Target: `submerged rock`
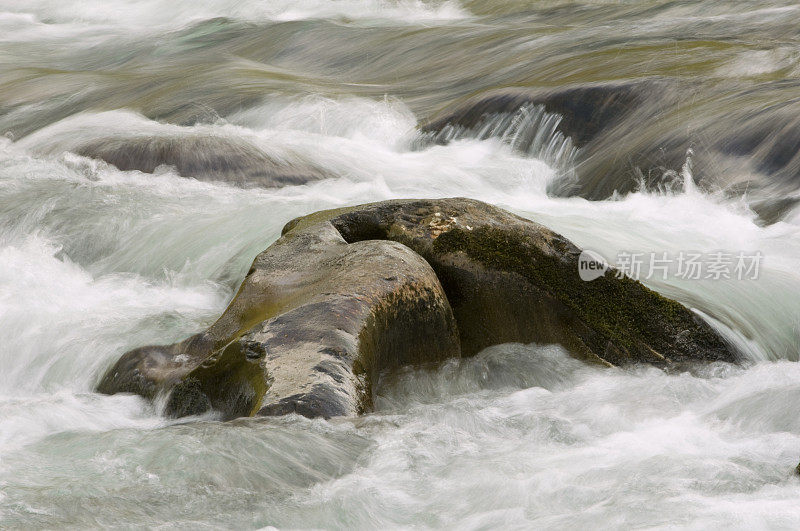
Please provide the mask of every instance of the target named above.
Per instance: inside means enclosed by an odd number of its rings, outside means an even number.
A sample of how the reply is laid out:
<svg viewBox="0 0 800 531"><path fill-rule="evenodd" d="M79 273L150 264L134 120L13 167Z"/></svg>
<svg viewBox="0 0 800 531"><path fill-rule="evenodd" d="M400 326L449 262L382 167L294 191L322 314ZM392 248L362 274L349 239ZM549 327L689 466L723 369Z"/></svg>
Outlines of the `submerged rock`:
<svg viewBox="0 0 800 531"><path fill-rule="evenodd" d="M289 164L278 162L259 148L243 139L206 135L176 136L141 136L97 138L75 146L74 151L79 155L102 160L124 171L136 170L151 174L160 166L173 166L181 176L207 181L220 181L243 186L276 187L301 184L325 178L324 172L307 165Z"/></svg>
<svg viewBox="0 0 800 531"><path fill-rule="evenodd" d="M551 164L563 174L563 178L551 184L549 192L561 195L577 194L590 199L605 199L615 192L625 193L633 190L639 183L637 163L656 165L660 163L648 151L656 151L656 158L662 155L655 143L646 146L647 154L640 153L637 139L621 143L618 137L634 130L642 134L643 124L651 119L650 110L663 108L672 93L672 83L665 79L639 80L576 85L555 89L539 89L520 87L489 91L456 103L419 127L425 141L443 144L454 138L495 136L506 139L517 150ZM557 152L574 151L568 158L552 157L554 148ZM537 139L532 144L525 139ZM680 156L685 157L686 146Z"/></svg>
<svg viewBox="0 0 800 531"><path fill-rule="evenodd" d="M167 413L179 416L215 408L227 418L251 414L272 415L295 412L308 416L352 415L369 410L378 373L403 365L433 362L460 355L472 355L490 345L509 342L559 343L578 358L608 365L643 362L665 367L688 361L736 361L737 355L697 314L628 278L618 278L610 271L590 282L581 281L578 272L579 249L566 239L543 226L484 203L467 199L389 201L317 213L288 222L281 238L256 258L240 289L222 316L207 331L171 346L146 347L129 352L106 374L98 389L103 392L134 392L154 399L160 393L168 394Z"/></svg>
<svg viewBox="0 0 800 531"><path fill-rule="evenodd" d="M578 151L566 160L568 168L557 168L565 175L548 190L560 195L579 195L588 199L605 199L616 193L625 194L639 189L675 193L685 190L687 174L702 190L725 190L729 195L745 196L763 222L774 223L798 204L797 190L800 185L800 157L797 147L800 142L800 101L771 101L767 93L763 104L753 105L752 94L738 93L732 89L716 97L693 82L663 78L576 85L558 89L510 88L485 93L454 103L421 127L423 142L445 143L455 138L496 136L507 140L512 146L557 167L561 161L548 156L547 150L568 140ZM541 145L530 154L525 138L536 138ZM536 109L541 113L550 113L546 119L530 120Z"/></svg>
<svg viewBox="0 0 800 531"><path fill-rule="evenodd" d="M157 122L130 111L109 111L105 112L78 114L44 128L18 141L22 147L38 155L59 156L66 152L103 161L125 171L155 172L159 167L172 167L179 175L205 181L223 182L246 187L278 187L302 184L330 177L329 173L290 148L278 146L274 149L258 137L239 130L232 131L216 125L200 124L189 127Z"/></svg>
<svg viewBox="0 0 800 531"><path fill-rule="evenodd" d="M577 147L584 146L605 130L620 122L624 117L649 97L660 92L662 82L649 80L615 83L580 85L554 90L537 90L521 88L494 91L474 97L455 105L455 110L445 112L419 127L424 132L437 132L449 125L473 129L479 128L491 116L503 113L512 113L526 105L541 105L546 112L558 114L561 118L557 128L567 136L571 137Z"/></svg>

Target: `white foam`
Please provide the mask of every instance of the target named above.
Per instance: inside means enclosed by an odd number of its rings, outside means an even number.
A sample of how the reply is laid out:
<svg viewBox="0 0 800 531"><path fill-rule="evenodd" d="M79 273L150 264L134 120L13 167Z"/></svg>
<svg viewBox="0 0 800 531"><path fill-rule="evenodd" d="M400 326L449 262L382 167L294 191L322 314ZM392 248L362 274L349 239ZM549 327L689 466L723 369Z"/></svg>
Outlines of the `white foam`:
<svg viewBox="0 0 800 531"><path fill-rule="evenodd" d="M250 22L278 22L315 19L374 21L390 21L394 24L428 24L451 21L469 17L469 13L454 0L273 0L266 2L258 0L117 0L106 1L95 0L67 3L56 0L28 0L23 2L0 0L0 27L5 27L9 32L2 39L28 40L38 33L40 38L81 34L88 29L95 34L117 34L121 31L144 32L149 33L181 28L205 20L221 17Z"/></svg>
<svg viewBox="0 0 800 531"><path fill-rule="evenodd" d="M59 253L59 247L41 236L30 235L21 242L0 242L0 319L3 329L0 345L0 393L34 392L55 387L66 386L77 391L90 391L101 370L131 342L123 334L137 335L136 330L145 319L161 316L176 318L183 315L191 321L207 318L224 306L226 294L211 284L181 287L179 281L156 283L132 274L119 273L95 276Z"/></svg>
<svg viewBox="0 0 800 531"><path fill-rule="evenodd" d="M775 48L767 50L758 50L741 52L734 58L718 68L716 74L723 77L742 77L759 76L774 73L797 64L797 58L794 50L787 48Z"/></svg>

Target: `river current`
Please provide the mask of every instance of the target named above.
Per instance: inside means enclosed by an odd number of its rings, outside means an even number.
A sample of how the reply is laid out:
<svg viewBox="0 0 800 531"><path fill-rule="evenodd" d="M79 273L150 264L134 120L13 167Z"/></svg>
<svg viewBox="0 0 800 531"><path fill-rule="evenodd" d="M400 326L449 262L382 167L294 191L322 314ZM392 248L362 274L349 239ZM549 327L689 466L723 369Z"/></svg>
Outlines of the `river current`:
<svg viewBox="0 0 800 531"><path fill-rule="evenodd" d="M627 2L490 0L110 1L0 0L0 224L0 528L466 528L799 528L800 479L792 474L800 458L800 225L798 160L754 168L743 158L707 158L703 177L692 171L696 144L758 127L758 146L800 150L790 127L800 100L800 4L774 1ZM322 209L393 198L465 196L490 202L547 226L612 261L623 253L760 253L763 257L756 279L651 277L644 284L702 313L747 357L741 366L714 364L674 373L643 367L606 369L582 364L554 345L497 345L472 358L384 377L374 412L356 419L311 420L296 416L221 422L212 415L170 421L139 396L97 394L93 390L104 372L131 347L177 341L211 324L227 305L256 254L273 242L288 219ZM656 147L666 138L686 155L673 167L661 168L663 181L625 186L581 173L580 151L536 116L529 125L544 132L522 150L508 134L463 133L429 143L417 127L465 97L505 86L547 88L648 78L671 83L669 104L595 144L592 159L624 160L645 141ZM287 167L318 168L324 179L276 188L249 188L182 177L172 167L126 171L74 152L80 141L117 135L244 139Z"/></svg>

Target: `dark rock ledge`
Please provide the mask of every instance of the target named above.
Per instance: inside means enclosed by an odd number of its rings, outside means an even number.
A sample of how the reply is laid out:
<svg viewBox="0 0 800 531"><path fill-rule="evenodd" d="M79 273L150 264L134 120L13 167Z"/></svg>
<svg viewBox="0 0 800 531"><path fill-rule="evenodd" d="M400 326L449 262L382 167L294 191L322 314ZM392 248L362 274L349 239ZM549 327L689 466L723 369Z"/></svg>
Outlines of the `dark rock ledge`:
<svg viewBox="0 0 800 531"><path fill-rule="evenodd" d="M287 223L281 238L258 256L229 307L209 329L174 345L141 347L125 354L106 374L97 389L103 393L132 392L153 399L166 396L166 413L175 416L195 414L214 408L228 418L251 415L280 415L294 412L311 417L353 415L370 410L378 373L400 366L435 362L452 357L473 355L487 346L507 342L559 343L578 358L606 365L647 363L666 368L694 361L737 361L737 354L705 322L685 307L627 278L617 279L612 270L590 283L579 280L577 263L580 250L563 237L538 224L477 200L457 199L390 201L315 213Z"/></svg>
<svg viewBox="0 0 800 531"><path fill-rule="evenodd" d="M317 181L329 177L323 170L298 161L288 164L275 159L250 142L242 138L195 134L176 137L158 136L103 137L84 142L73 149L77 154L102 160L124 171L136 170L151 174L160 166L173 166L179 175L205 181L225 182L244 187L255 187L274 188Z"/></svg>

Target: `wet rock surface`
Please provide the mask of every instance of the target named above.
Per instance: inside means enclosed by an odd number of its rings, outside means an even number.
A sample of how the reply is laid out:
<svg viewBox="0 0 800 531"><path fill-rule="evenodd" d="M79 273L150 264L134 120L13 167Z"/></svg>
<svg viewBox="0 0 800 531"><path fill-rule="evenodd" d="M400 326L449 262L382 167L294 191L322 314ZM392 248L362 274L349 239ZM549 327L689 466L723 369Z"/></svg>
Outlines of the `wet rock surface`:
<svg viewBox="0 0 800 531"><path fill-rule="evenodd" d="M278 162L254 145L242 139L196 135L192 136L153 136L100 138L80 144L74 151L79 155L102 160L124 171L136 170L152 174L159 166L172 166L181 176L210 181L220 181L244 187L264 187L269 188L303 184L325 178L324 173L318 169L297 164L289 165Z"/></svg>
<svg viewBox="0 0 800 531"><path fill-rule="evenodd" d="M568 138L578 155L567 165L574 166L574 175L551 187L551 192L561 195L578 195L594 200L606 199L616 193L624 194L640 189L662 192L678 192L685 189L686 168L694 182L706 191L724 190L728 195L747 197L753 209L766 224L778 221L797 204L795 190L800 179L800 156L797 149L800 139L799 102L792 100L753 109L744 105L753 95L746 93L727 93L723 100L704 95L696 83L666 78L572 85L556 89L516 87L490 91L453 103L421 126L420 130L428 141L442 144L461 137L511 136L524 150L529 145L519 142L520 137L535 136L547 124L531 122L532 131L520 130L520 123L533 108L552 115L553 130L563 137L551 139L557 143ZM551 163L542 153L530 153ZM698 120L691 119L693 107Z"/></svg>
<svg viewBox="0 0 800 531"><path fill-rule="evenodd" d="M258 256L229 307L207 331L170 346L140 348L125 354L100 383L100 392L133 392L152 398L168 393L167 413L178 416L216 409L226 416L298 414L327 417L356 414L371 410L374 383L381 372L405 365L419 365L475 353L491 345L510 342L558 343L579 359L607 365L647 363L666 368L697 361L737 361L737 354L701 318L680 304L610 270L592 282L581 281L578 270L579 249L563 237L541 225L479 201L459 199L389 201L311 214L288 222L280 239Z"/></svg>
<svg viewBox="0 0 800 531"><path fill-rule="evenodd" d="M576 146L583 147L602 132L618 123L646 99L662 91L662 83L654 81L641 82L625 82L610 84L598 84L582 85L554 90L512 88L495 91L477 96L455 105L456 110L446 111L420 127L423 132L437 132L449 125L473 129L481 126L488 116L513 112L525 105L541 105L546 112L559 114L561 118L558 128L562 133L572 138Z"/></svg>
<svg viewBox="0 0 800 531"><path fill-rule="evenodd" d="M458 336L452 312L434 271L420 256L398 242L382 241L347 243L329 221L286 235L257 257L234 299L218 321L205 332L174 345L147 347L129 352L108 372L98 388L102 392L132 392L153 398L160 392L170 393L166 413L177 416L202 412L213 406L227 418L256 414L273 415L295 412L312 417L356 414L371 409L372 383L381 371L408 364L421 364L459 356Z"/></svg>
<svg viewBox="0 0 800 531"><path fill-rule="evenodd" d="M578 270L579 249L567 239L541 225L482 202L466 199L444 199L440 200L396 201L367 205L337 215L330 220L348 242L366 239L388 239L400 242L417 252L431 264L442 283L459 325L462 350L467 356L493 344L508 342L545 342L562 344L575 355L610 363L647 362L662 366L681 361L733 361L737 356L699 317L680 304L664 297L627 277L617 278L613 269L591 282L581 281Z"/></svg>

